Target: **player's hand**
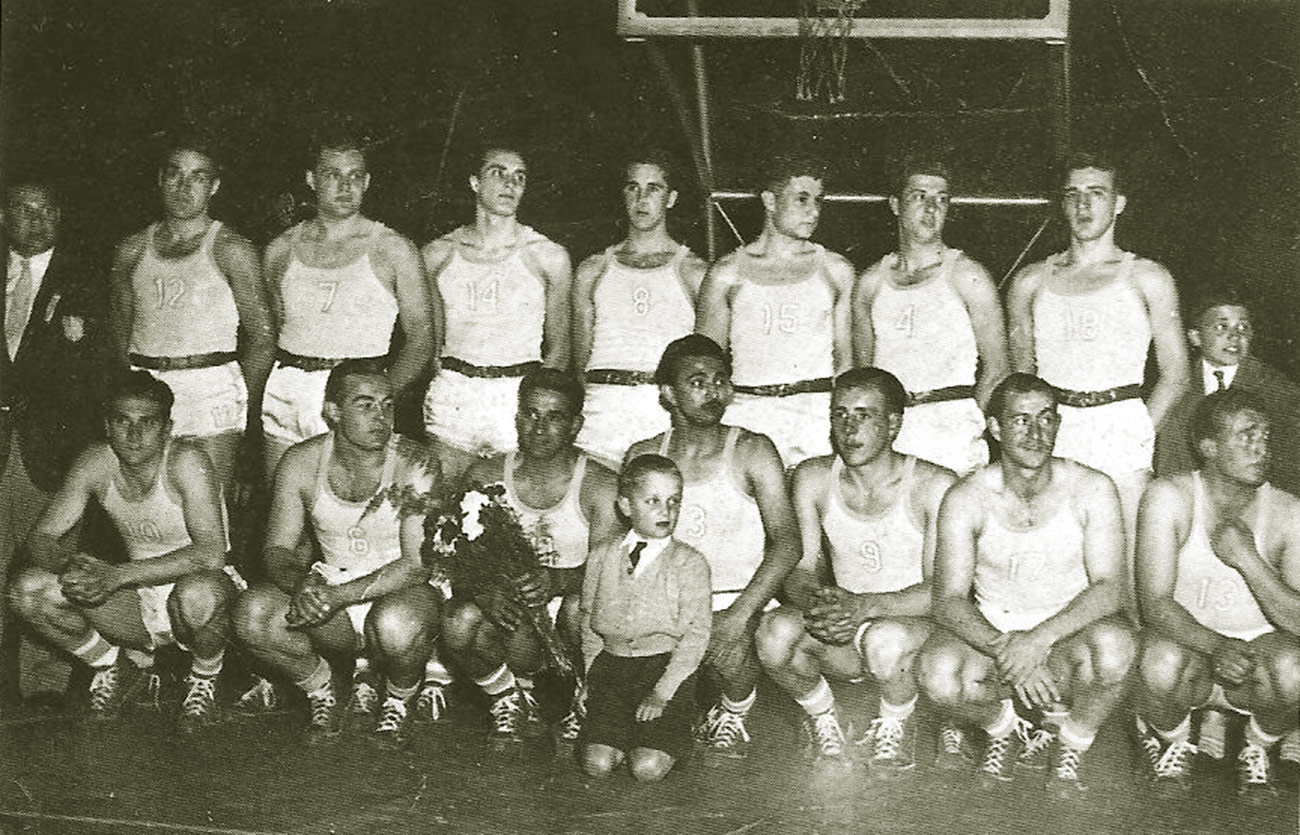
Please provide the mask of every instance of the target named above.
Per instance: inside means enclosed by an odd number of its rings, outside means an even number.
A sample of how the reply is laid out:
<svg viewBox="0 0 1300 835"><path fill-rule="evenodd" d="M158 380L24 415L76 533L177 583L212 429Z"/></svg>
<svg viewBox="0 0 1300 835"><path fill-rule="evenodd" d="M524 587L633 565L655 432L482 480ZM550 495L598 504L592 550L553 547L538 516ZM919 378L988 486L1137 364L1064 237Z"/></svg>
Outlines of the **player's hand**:
<svg viewBox="0 0 1300 835"><path fill-rule="evenodd" d="M740 669L745 662L749 649L749 618L732 608L717 613L714 617L709 645L706 655L706 661L722 672Z"/></svg>
<svg viewBox="0 0 1300 835"><path fill-rule="evenodd" d="M289 611L285 617L291 627L302 628L317 626L325 622L335 614L340 606L335 597L334 589L313 572L309 574L297 593L291 598Z"/></svg>
<svg viewBox="0 0 1300 835"><path fill-rule="evenodd" d="M508 631L515 631L521 624L521 615L519 607L510 591L502 588L493 588L487 601L487 614L490 619Z"/></svg>
<svg viewBox="0 0 1300 835"><path fill-rule="evenodd" d="M553 596L549 572L544 569L531 571L521 576L515 580L520 601L526 606L533 607L544 606Z"/></svg>
<svg viewBox="0 0 1300 835"><path fill-rule="evenodd" d="M1253 649L1247 642L1237 639L1225 638L1218 649L1212 654L1213 674L1215 679L1231 686L1241 686L1251 674L1255 662Z"/></svg>
<svg viewBox="0 0 1300 835"><path fill-rule="evenodd" d="M1023 684L1034 670L1045 665L1052 649L1052 643L1032 629L1031 631L1014 631L1002 634L994 643L995 651L994 657L1005 681L1017 686Z"/></svg>
<svg viewBox="0 0 1300 835"><path fill-rule="evenodd" d="M1229 518L1220 523L1211 535L1210 539L1213 552L1224 564L1235 569L1239 569L1248 561L1259 557L1255 546L1253 533L1247 525L1238 518Z"/></svg>
<svg viewBox="0 0 1300 835"><path fill-rule="evenodd" d="M662 716L668 703L656 691L651 691L640 703L636 708L635 719L639 722L647 722L657 719Z"/></svg>
<svg viewBox="0 0 1300 835"><path fill-rule="evenodd" d="M71 601L81 606L94 607L106 601L122 584L117 567L83 553L74 556L69 566L60 577L60 583L64 596Z"/></svg>
<svg viewBox="0 0 1300 835"><path fill-rule="evenodd" d="M805 614L805 622L810 634L818 640L828 644L841 645L851 642L864 619L860 618L857 609L855 596L839 587L823 587L814 594L814 603Z"/></svg>
<svg viewBox="0 0 1300 835"><path fill-rule="evenodd" d="M1014 688L1017 694L1026 706L1043 709L1061 701L1059 691L1054 678L1044 665L1031 670L1022 683L1016 684Z"/></svg>

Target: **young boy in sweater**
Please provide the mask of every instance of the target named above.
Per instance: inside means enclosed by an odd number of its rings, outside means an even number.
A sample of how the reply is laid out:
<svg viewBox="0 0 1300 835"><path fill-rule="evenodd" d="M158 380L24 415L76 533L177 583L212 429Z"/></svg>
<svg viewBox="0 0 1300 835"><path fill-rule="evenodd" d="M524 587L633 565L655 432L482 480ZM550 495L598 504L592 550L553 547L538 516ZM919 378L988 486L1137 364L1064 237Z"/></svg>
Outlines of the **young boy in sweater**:
<svg viewBox="0 0 1300 835"><path fill-rule="evenodd" d="M682 476L673 461L658 455L641 455L629 462L620 474L617 504L633 528L625 537L600 544L591 551L586 568L581 603L583 653L587 669L587 716L582 737L581 764L586 774L596 777L608 775L627 758L633 776L642 783L662 779L691 745L695 675L708 646L711 617L711 587L708 564L700 552L673 538L682 494Z"/></svg>

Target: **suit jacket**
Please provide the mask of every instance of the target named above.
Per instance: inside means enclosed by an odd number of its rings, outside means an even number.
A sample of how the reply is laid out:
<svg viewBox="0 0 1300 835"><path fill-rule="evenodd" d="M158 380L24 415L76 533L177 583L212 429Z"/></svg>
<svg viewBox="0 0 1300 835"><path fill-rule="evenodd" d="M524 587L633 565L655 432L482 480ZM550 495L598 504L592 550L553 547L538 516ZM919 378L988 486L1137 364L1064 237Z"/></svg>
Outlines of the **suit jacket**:
<svg viewBox="0 0 1300 835"><path fill-rule="evenodd" d="M1231 388L1250 392L1262 400L1271 420L1270 446L1272 454L1268 479L1272 484L1293 494L1300 494L1300 386L1275 368L1249 355L1240 363ZM1197 406L1204 398L1200 360L1197 356L1190 377L1193 386L1169 411L1158 430L1156 441L1155 470L1158 476L1198 469L1191 447L1192 417Z"/></svg>
<svg viewBox="0 0 1300 835"><path fill-rule="evenodd" d="M7 464L11 434L15 432L28 475L36 486L51 492L58 487L73 459L84 446L101 435L100 402L110 354L106 321L107 303L106 277L98 265L63 243L57 244L33 306L17 356L10 362L7 350L0 350L0 405L7 407L0 410L0 473ZM7 262L7 246L0 249ZM0 302L0 322L4 310Z"/></svg>

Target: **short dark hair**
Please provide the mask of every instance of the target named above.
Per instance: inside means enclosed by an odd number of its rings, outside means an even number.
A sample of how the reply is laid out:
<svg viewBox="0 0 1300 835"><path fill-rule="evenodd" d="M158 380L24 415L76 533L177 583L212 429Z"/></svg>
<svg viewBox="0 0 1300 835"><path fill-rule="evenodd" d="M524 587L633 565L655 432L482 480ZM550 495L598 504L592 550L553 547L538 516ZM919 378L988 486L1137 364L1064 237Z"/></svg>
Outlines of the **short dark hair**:
<svg viewBox="0 0 1300 835"><path fill-rule="evenodd" d="M652 146L637 149L625 156L621 174L626 177L628 170L633 166L639 164L646 164L653 165L659 168L663 174L665 182L670 190L678 190L678 169L676 163L668 152L661 148Z"/></svg>
<svg viewBox="0 0 1300 835"><path fill-rule="evenodd" d="M762 174L761 191L778 192L788 181L801 176L808 176L825 183L827 176L827 167L823 161L809 154L792 153L773 156L763 167Z"/></svg>
<svg viewBox="0 0 1300 835"><path fill-rule="evenodd" d="M1061 166L1059 182L1063 185L1068 179L1071 172L1088 168L1092 168L1106 172L1112 176L1113 188L1116 194L1123 194L1125 185L1119 163L1111 153L1103 149L1094 148L1072 150L1065 158Z"/></svg>
<svg viewBox="0 0 1300 835"><path fill-rule="evenodd" d="M209 161L218 177L223 175L223 157L218 139L206 130L191 126L165 134L158 162L160 172L166 168L172 156L177 153L187 151L202 155Z"/></svg>
<svg viewBox="0 0 1300 835"><path fill-rule="evenodd" d="M307 170L314 170L319 162L322 155L325 151L342 152L356 152L362 155L368 167L372 142L369 136L357 127L346 124L334 124L319 130L312 136L308 151Z"/></svg>
<svg viewBox="0 0 1300 835"><path fill-rule="evenodd" d="M518 155L524 162L526 167L529 162L529 154L522 143L506 137L493 137L482 141L477 145L473 160L471 174L478 174L482 169L489 155L494 152L506 152Z"/></svg>
<svg viewBox="0 0 1300 835"><path fill-rule="evenodd" d="M986 416L1000 419L1008 401L1013 395L1037 392L1045 394L1051 398L1054 403L1059 403L1059 398L1054 388L1040 377L1024 372L1013 372L1003 379L995 388L989 399L986 409Z"/></svg>
<svg viewBox="0 0 1300 835"><path fill-rule="evenodd" d="M527 373L520 381L518 392L518 399L520 403L533 391L542 390L555 392L565 398L575 415L581 414L585 400L585 391L581 382L573 374L546 367L541 367Z"/></svg>
<svg viewBox="0 0 1300 835"><path fill-rule="evenodd" d="M3 190L6 203L13 200L17 191L24 189L40 190L56 208L62 209L62 202L60 190L54 186L51 180L45 177L35 176L21 176L10 181Z"/></svg>
<svg viewBox="0 0 1300 835"><path fill-rule="evenodd" d="M676 476L679 480L683 478L675 462L664 456L657 454L641 454L629 461L622 469L618 478L618 496L631 499L635 490L644 478L651 473L660 473Z"/></svg>
<svg viewBox="0 0 1300 835"><path fill-rule="evenodd" d="M1211 309L1223 306L1242 307L1253 318L1253 314L1236 286L1232 285L1222 285L1209 288L1196 295L1189 310L1190 314L1187 320L1188 326L1194 329L1199 326L1199 321L1203 315Z"/></svg>
<svg viewBox="0 0 1300 835"><path fill-rule="evenodd" d="M106 407L111 407L114 403L127 398L137 398L151 401L159 406L165 419L170 420L174 399L174 393L168 385L145 370L128 370L115 373L111 379L105 403ZM105 413L109 412L111 408L106 408Z"/></svg>
<svg viewBox="0 0 1300 835"><path fill-rule="evenodd" d="M916 176L932 176L944 178L951 190L954 184L951 169L947 162L937 155L914 152L909 152L897 157L890 166L890 195L901 198L911 177Z"/></svg>
<svg viewBox="0 0 1300 835"><path fill-rule="evenodd" d="M382 358L368 357L345 359L331 370L327 379L325 388L324 401L338 405L343 405L342 400L344 387L348 378L355 376L387 376L387 361Z"/></svg>
<svg viewBox="0 0 1300 835"><path fill-rule="evenodd" d="M1192 453L1199 465L1205 464L1199 447L1203 440L1215 438L1225 428L1232 417L1244 411L1254 411L1262 415L1271 426L1272 419L1263 400L1252 392L1237 388L1230 388L1208 394L1197 405L1192 415L1191 430Z"/></svg>
<svg viewBox="0 0 1300 835"><path fill-rule="evenodd" d="M731 355L712 339L702 334L692 333L671 342L664 350L655 372L654 380L657 385L673 385L682 366L687 359L701 357L717 359L722 363L726 374L730 378L732 371Z"/></svg>
<svg viewBox="0 0 1300 835"><path fill-rule="evenodd" d="M899 380L892 373L876 367L856 367L843 372L835 378L833 385L833 393L851 389L866 389L876 391L883 397L888 414L902 414L907 404L907 392Z"/></svg>

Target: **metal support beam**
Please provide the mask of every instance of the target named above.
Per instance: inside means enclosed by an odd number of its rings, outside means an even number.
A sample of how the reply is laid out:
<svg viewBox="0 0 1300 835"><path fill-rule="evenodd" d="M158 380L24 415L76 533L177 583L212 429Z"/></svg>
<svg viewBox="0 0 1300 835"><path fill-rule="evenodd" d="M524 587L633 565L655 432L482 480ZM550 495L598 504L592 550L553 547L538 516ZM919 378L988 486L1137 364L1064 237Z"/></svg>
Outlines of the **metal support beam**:
<svg viewBox="0 0 1300 835"><path fill-rule="evenodd" d="M952 196L951 204L982 206L1041 206L1048 205L1052 202L1049 198L1034 196L990 196L971 195L967 196ZM854 204L879 204L888 202L889 195L860 193L832 193L823 196L823 202ZM710 200L732 200L755 199L759 196L755 192L718 190L711 193Z"/></svg>

